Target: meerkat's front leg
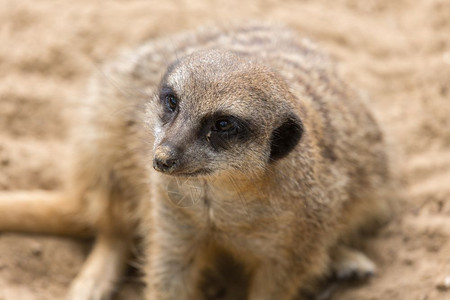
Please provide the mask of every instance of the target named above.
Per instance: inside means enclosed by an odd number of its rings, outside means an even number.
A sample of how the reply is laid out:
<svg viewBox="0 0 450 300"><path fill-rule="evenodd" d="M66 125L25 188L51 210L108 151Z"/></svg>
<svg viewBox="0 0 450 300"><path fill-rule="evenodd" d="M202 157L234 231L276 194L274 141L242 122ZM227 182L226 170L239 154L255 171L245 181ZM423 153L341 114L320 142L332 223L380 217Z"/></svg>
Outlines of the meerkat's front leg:
<svg viewBox="0 0 450 300"><path fill-rule="evenodd" d="M151 236L147 270L148 290L146 294L148 300L174 300L201 299L197 294L198 280L200 273L197 267L198 263L199 251L201 251L201 241L199 241L199 232L194 227L182 222L173 214L167 215L157 215L153 220L153 226Z"/></svg>
<svg viewBox="0 0 450 300"><path fill-rule="evenodd" d="M147 273L148 277L148 291L146 294L148 300L181 300L200 299L196 296L199 276L196 266L196 259L195 250L190 246L176 242L170 238L165 239L158 240L158 245L154 245L150 247L151 254L149 258L149 268Z"/></svg>
<svg viewBox="0 0 450 300"><path fill-rule="evenodd" d="M88 259L83 266L80 272L72 283L66 299L71 300L102 300L111 299L112 295L116 288L118 282L127 264L131 247L131 240L129 236L116 235L107 233L100 233L97 238L92 251L89 255Z"/></svg>

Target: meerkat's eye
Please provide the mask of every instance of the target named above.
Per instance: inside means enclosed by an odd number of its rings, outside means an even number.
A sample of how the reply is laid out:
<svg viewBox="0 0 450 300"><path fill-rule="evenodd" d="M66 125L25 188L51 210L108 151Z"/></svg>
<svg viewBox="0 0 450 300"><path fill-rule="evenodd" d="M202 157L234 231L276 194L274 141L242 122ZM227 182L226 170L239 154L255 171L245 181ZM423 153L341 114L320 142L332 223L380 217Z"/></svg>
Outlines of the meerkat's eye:
<svg viewBox="0 0 450 300"><path fill-rule="evenodd" d="M249 140L253 136L254 130L252 130L252 124L247 120L236 117L234 116L221 114L218 116L206 117L203 121L204 125L200 127L201 129L200 133L205 135L206 140L215 150L226 149L232 147L234 143L244 142Z"/></svg>
<svg viewBox="0 0 450 300"><path fill-rule="evenodd" d="M178 105L178 100L176 96L172 94L169 94L165 96L165 104L167 108L170 112L174 112L177 109Z"/></svg>
<svg viewBox="0 0 450 300"><path fill-rule="evenodd" d="M216 130L219 131L223 132L231 130L233 127L232 122L227 119L220 119L216 121L215 126Z"/></svg>

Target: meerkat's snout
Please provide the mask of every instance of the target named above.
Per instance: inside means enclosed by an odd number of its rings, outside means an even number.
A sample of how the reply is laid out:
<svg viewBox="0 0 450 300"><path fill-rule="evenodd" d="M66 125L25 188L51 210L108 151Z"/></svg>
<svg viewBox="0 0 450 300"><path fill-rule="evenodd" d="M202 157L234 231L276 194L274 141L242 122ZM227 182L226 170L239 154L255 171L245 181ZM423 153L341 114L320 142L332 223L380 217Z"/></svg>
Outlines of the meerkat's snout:
<svg viewBox="0 0 450 300"><path fill-rule="evenodd" d="M155 170L166 173L171 173L176 169L179 164L180 155L180 151L175 146L167 145L161 145L156 148L154 157L153 162L153 166Z"/></svg>

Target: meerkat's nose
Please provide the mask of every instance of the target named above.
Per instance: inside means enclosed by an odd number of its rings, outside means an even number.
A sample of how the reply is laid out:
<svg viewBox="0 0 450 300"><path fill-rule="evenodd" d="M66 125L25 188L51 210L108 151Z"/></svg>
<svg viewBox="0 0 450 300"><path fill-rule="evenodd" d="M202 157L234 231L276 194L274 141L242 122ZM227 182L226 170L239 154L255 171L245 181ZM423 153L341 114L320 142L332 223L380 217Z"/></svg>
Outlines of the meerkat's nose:
<svg viewBox="0 0 450 300"><path fill-rule="evenodd" d="M155 170L163 172L167 172L169 173L175 169L178 163L178 157L179 151L174 147L172 147L168 145L161 145L156 148L153 162L153 166Z"/></svg>

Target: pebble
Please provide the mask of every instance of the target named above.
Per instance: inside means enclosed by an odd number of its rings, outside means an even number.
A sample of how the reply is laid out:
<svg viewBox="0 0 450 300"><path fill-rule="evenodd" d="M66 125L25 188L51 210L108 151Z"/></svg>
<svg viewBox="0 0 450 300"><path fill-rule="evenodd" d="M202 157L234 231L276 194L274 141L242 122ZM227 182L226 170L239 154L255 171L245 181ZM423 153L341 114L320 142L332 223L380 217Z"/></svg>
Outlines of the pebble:
<svg viewBox="0 0 450 300"><path fill-rule="evenodd" d="M448 291L450 290L450 276L446 276L443 281L437 283L436 287L438 290L443 292Z"/></svg>
<svg viewBox="0 0 450 300"><path fill-rule="evenodd" d="M40 243L36 243L34 244L30 247L30 251L33 256L41 256L43 251L42 246Z"/></svg>

